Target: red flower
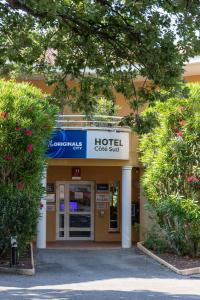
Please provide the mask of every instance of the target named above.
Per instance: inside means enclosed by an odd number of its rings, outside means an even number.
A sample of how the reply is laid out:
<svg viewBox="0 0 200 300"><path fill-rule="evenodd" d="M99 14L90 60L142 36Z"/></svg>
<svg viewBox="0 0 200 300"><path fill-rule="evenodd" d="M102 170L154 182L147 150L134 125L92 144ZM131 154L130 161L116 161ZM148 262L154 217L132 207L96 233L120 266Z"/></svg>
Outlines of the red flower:
<svg viewBox="0 0 200 300"><path fill-rule="evenodd" d="M16 184L16 188L19 190L25 189L24 188L24 183L20 182Z"/></svg>
<svg viewBox="0 0 200 300"><path fill-rule="evenodd" d="M6 155L4 158L4 160L9 161L11 161L12 160L12 156L10 155Z"/></svg>
<svg viewBox="0 0 200 300"><path fill-rule="evenodd" d="M27 148L27 152L31 153L33 150L33 145L32 144L28 144L26 150Z"/></svg>
<svg viewBox="0 0 200 300"><path fill-rule="evenodd" d="M44 205L41 201L40 203L40 208L41 210L44 206Z"/></svg>
<svg viewBox="0 0 200 300"><path fill-rule="evenodd" d="M32 136L32 131L28 129L25 130L25 135L28 136Z"/></svg>
<svg viewBox="0 0 200 300"><path fill-rule="evenodd" d="M178 123L182 126L185 126L187 123L187 121L183 120Z"/></svg>
<svg viewBox="0 0 200 300"><path fill-rule="evenodd" d="M178 137L182 138L183 136L183 132L182 131L178 131L177 134Z"/></svg>
<svg viewBox="0 0 200 300"><path fill-rule="evenodd" d="M16 127L15 129L16 131L20 131L22 129L20 127Z"/></svg>
<svg viewBox="0 0 200 300"><path fill-rule="evenodd" d="M188 183L189 182L199 182L199 179L197 177L193 176L192 176L190 177L189 177L186 179Z"/></svg>
<svg viewBox="0 0 200 300"><path fill-rule="evenodd" d="M1 116L3 119L7 119L8 117L8 113L6 112L1 112Z"/></svg>

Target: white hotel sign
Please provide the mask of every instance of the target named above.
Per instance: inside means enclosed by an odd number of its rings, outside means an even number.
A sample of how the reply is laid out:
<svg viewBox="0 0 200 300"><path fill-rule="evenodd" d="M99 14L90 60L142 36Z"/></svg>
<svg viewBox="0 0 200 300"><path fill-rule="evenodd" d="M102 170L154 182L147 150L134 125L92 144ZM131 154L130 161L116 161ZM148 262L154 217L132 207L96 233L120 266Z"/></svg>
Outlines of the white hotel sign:
<svg viewBox="0 0 200 300"><path fill-rule="evenodd" d="M87 158L105 159L109 159L128 160L129 158L129 133L127 132L120 132L96 131L90 130L92 131L87 131L87 155L86 153Z"/></svg>

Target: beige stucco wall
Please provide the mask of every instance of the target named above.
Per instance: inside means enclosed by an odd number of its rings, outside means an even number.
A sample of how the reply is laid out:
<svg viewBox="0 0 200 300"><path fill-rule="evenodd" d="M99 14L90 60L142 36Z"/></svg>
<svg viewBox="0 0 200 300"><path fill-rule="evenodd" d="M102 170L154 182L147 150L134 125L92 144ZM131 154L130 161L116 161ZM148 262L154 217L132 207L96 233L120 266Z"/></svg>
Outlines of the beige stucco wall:
<svg viewBox="0 0 200 300"><path fill-rule="evenodd" d="M200 80L200 75L192 75L188 76L184 76L185 81L188 82L198 82L199 84ZM200 70L199 68L199 72L200 74Z"/></svg>

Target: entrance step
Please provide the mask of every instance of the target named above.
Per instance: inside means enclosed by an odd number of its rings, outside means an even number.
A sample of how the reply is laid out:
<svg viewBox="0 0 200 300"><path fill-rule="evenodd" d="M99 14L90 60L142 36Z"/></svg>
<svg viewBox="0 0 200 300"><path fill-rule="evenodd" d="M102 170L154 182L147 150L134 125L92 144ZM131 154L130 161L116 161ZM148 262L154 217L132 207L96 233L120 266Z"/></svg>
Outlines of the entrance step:
<svg viewBox="0 0 200 300"><path fill-rule="evenodd" d="M58 249L75 250L73 249L80 250L78 249L82 250L86 249L88 250L110 249L121 249L121 242L103 242L85 241L57 241L55 242L47 242L47 248L50 249Z"/></svg>

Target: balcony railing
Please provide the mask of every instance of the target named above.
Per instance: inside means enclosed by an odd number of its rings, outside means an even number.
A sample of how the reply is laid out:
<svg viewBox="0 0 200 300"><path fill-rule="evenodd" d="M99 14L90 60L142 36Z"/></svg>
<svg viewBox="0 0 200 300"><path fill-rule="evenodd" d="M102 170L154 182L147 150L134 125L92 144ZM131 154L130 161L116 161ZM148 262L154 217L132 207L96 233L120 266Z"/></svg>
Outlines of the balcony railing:
<svg viewBox="0 0 200 300"><path fill-rule="evenodd" d="M117 130L118 129L127 131L129 128L128 126L124 126L120 125L120 121L122 120L122 117L117 116L97 115L90 116L82 115L58 115L56 121L56 128L69 129L75 129L79 128L84 129L113 130Z"/></svg>

